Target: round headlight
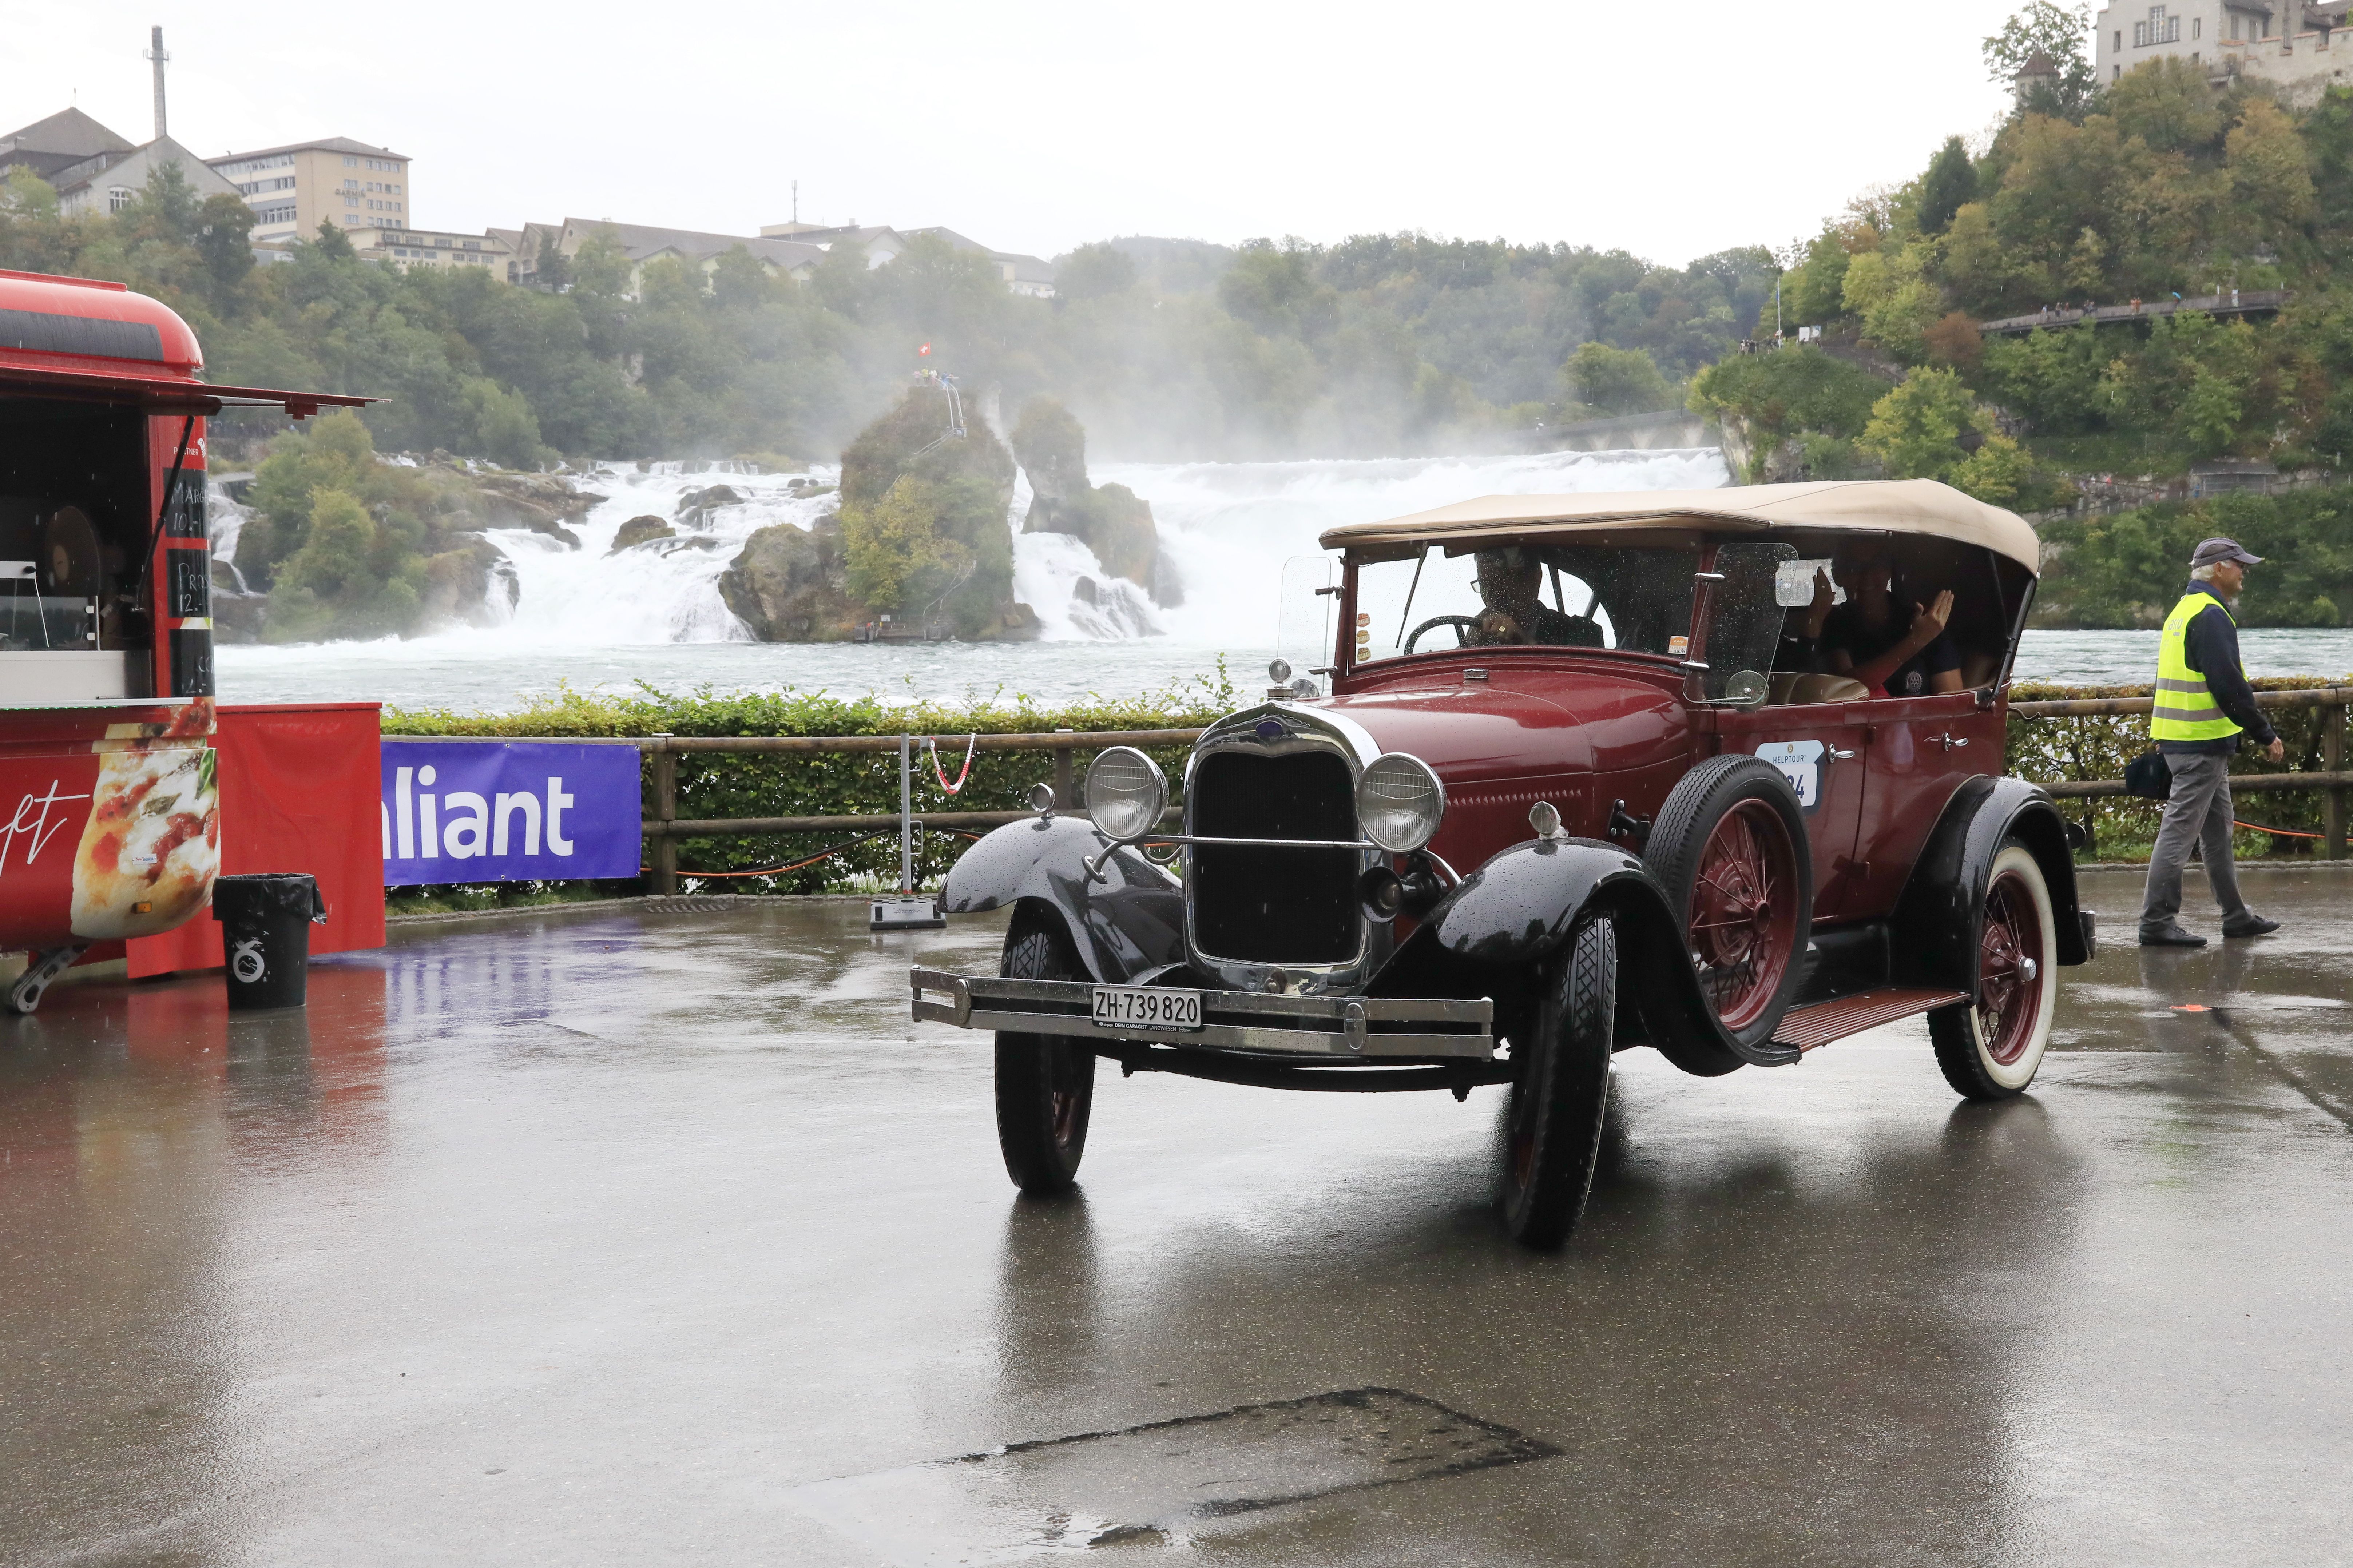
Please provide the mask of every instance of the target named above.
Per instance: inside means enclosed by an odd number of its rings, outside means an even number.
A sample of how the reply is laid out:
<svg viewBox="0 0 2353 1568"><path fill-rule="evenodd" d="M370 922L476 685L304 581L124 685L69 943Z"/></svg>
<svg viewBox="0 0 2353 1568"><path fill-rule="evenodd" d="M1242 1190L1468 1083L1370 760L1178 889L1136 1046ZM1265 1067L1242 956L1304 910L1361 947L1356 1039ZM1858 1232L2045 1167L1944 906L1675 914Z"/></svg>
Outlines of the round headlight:
<svg viewBox="0 0 2353 1568"><path fill-rule="evenodd" d="M1088 810L1094 826L1107 837L1120 843L1133 842L1154 830L1167 805L1168 786L1162 770L1145 753L1129 746L1112 747L1099 753L1089 767L1085 785Z"/></svg>
<svg viewBox="0 0 2353 1568"><path fill-rule="evenodd" d="M1439 828L1445 805L1443 787L1432 770L1419 759L1405 753L1388 753L1375 760L1365 771L1355 791L1359 822L1363 835L1382 848L1396 853L1412 852L1428 844Z"/></svg>

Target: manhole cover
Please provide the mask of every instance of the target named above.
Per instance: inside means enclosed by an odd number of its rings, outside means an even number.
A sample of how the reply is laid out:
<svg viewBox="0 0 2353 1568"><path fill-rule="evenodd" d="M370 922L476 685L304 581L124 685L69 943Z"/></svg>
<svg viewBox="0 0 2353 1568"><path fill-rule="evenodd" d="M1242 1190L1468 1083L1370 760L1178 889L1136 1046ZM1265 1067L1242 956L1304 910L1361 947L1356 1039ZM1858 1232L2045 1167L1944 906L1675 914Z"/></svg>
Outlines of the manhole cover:
<svg viewBox="0 0 2353 1568"><path fill-rule="evenodd" d="M1395 1389L1370 1387L1250 1405L1121 1429L1032 1441L987 1452L803 1485L789 1495L803 1510L905 1568L1016 1563L1035 1556L1130 1542L1175 1544L1205 1521L1350 1491L1422 1481L1557 1456L1559 1449L1504 1426Z"/></svg>

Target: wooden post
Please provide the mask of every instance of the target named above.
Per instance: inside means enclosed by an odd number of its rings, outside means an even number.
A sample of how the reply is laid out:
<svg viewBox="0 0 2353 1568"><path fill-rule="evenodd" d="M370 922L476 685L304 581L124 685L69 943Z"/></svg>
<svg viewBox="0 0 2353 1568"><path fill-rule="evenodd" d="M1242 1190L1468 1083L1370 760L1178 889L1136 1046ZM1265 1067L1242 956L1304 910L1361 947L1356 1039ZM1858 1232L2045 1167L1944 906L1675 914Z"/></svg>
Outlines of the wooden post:
<svg viewBox="0 0 2353 1568"><path fill-rule="evenodd" d="M2327 789L2324 799L2323 854L2328 859L2343 859L2347 854L2346 790L2342 785ZM2344 771L2348 711L2342 701L2329 710L2323 722L2323 766L2332 773Z"/></svg>
<svg viewBox="0 0 2353 1568"><path fill-rule="evenodd" d="M677 755L667 748L668 733L654 736L658 747L653 755L655 820L666 825L676 821L677 788ZM666 834L655 840L652 850L653 890L658 895L675 896L680 888L676 838Z"/></svg>
<svg viewBox="0 0 2353 1568"><path fill-rule="evenodd" d="M1073 752L1076 742L1056 745L1053 754L1053 790L1056 810L1068 811L1075 808L1075 782ZM1073 734L1072 730L1059 728L1054 731L1057 736Z"/></svg>

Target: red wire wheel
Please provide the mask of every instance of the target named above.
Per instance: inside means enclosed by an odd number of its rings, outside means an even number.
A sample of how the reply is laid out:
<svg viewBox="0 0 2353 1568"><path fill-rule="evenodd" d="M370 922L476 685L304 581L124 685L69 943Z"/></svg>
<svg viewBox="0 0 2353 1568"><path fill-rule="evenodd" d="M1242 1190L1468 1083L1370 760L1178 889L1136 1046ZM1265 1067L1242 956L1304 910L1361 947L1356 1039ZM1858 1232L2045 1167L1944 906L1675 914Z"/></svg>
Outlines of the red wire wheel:
<svg viewBox="0 0 2353 1568"><path fill-rule="evenodd" d="M1932 1044L1947 1081L1966 1099L1991 1101L2021 1094L2033 1081L2048 1044L2055 1011L2057 985L2054 914L2044 871L2029 847L2012 840L2002 845L1985 874L1981 924L1978 927L1976 1000L1957 1002L1927 1016Z"/></svg>
<svg viewBox="0 0 2353 1568"><path fill-rule="evenodd" d="M1643 855L1669 904L1684 921L1685 946L1701 994L1734 1046L1746 1048L1766 1047L1794 994L1811 926L1813 864L1805 817L1793 787L1778 768L1751 754L1726 753L1704 760L1686 773L1662 802ZM1694 1049L1687 1043L1661 1045L1685 1071L1723 1072L1746 1059L1718 1043Z"/></svg>
<svg viewBox="0 0 2353 1568"><path fill-rule="evenodd" d="M1979 953L1980 995L1977 1009L1979 1036L1985 1054L2002 1067L2015 1066L2034 1041L2044 996L2040 973L2046 949L2039 903L2022 875L2008 870L1992 881L1988 889Z"/></svg>
<svg viewBox="0 0 2353 1568"><path fill-rule="evenodd" d="M1756 1022L1776 1001L1798 945L1799 879L1797 850L1782 816L1763 800L1739 800L1718 820L1700 853L1687 912L1687 924L1694 959L1704 991L1725 1027L1736 1032Z"/></svg>

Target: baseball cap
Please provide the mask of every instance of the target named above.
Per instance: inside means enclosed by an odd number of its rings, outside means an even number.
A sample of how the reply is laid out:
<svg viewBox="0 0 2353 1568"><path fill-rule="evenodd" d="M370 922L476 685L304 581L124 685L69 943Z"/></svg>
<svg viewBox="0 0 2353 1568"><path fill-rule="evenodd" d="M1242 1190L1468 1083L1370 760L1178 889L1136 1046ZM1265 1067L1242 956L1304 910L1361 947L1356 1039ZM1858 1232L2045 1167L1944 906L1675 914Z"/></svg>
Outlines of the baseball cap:
<svg viewBox="0 0 2353 1568"><path fill-rule="evenodd" d="M2263 558L2248 552L2233 540L2222 537L2206 539L2198 545L2190 563L2193 567L2209 565L2225 561L2232 561L2246 564L2261 563Z"/></svg>

